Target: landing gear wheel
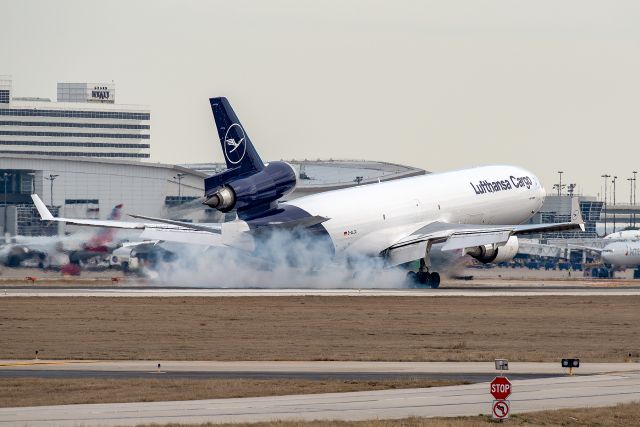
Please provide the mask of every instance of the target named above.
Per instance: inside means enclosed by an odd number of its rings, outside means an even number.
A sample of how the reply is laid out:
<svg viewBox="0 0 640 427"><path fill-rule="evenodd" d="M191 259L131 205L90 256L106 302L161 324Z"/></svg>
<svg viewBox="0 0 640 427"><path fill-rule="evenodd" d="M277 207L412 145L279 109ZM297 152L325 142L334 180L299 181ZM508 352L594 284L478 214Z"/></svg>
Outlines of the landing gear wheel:
<svg viewBox="0 0 640 427"><path fill-rule="evenodd" d="M417 273L416 274L417 278L420 285L428 285L429 281L429 276L430 276L428 272L419 272Z"/></svg>
<svg viewBox="0 0 640 427"><path fill-rule="evenodd" d="M419 272L409 271L406 275L406 286L410 288L438 288L440 284L440 277L439 273L435 272L430 273L426 271Z"/></svg>
<svg viewBox="0 0 640 427"><path fill-rule="evenodd" d="M410 288L414 288L418 287L418 278L417 273L413 271L409 271L408 273L407 271L405 282L406 280L406 285Z"/></svg>
<svg viewBox="0 0 640 427"><path fill-rule="evenodd" d="M440 283L440 277L439 273L435 272L428 274L428 284L429 284L431 288L436 289L439 287Z"/></svg>

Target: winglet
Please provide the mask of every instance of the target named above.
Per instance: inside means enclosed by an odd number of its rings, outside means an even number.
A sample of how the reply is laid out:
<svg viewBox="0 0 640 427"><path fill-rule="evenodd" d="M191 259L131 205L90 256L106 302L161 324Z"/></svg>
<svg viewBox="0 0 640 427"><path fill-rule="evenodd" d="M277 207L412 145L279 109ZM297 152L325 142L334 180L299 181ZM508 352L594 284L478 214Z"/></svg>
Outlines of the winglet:
<svg viewBox="0 0 640 427"><path fill-rule="evenodd" d="M579 198L577 197L571 197L571 223L579 224L582 231L585 231L585 226L580 207Z"/></svg>
<svg viewBox="0 0 640 427"><path fill-rule="evenodd" d="M42 220L46 220L50 221L55 219L44 203L39 197L37 194L32 194L31 197L40 215Z"/></svg>

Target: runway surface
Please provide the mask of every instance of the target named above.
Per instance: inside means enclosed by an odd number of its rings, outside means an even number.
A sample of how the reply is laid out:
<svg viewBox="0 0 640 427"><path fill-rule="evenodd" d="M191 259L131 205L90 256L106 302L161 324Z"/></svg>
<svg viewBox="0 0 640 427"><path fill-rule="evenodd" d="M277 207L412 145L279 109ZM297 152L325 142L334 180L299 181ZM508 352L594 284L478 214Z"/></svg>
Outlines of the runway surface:
<svg viewBox="0 0 640 427"><path fill-rule="evenodd" d="M218 372L229 371L263 373L301 372L336 372L343 373L358 372L415 374L420 373L444 373L459 372L482 374L495 374L494 362L389 362L367 361L159 361L137 360L37 360L0 360L0 371L16 369L38 371L80 371L84 370L103 371L133 371L144 372L156 369L157 363L161 363L162 370L176 372L185 371ZM509 363L509 374L561 374L565 373L560 363L538 362L513 362ZM583 374L599 374L640 371L640 363L583 363L577 372Z"/></svg>
<svg viewBox="0 0 640 427"><path fill-rule="evenodd" d="M179 297L183 296L202 297L235 297L258 296L383 296L406 297L463 296L488 297L507 296L631 296L640 295L640 286L617 286L613 285L575 284L569 282L563 285L548 285L544 284L530 285L496 282L496 285L472 287L442 287L438 289L239 289L175 287L89 287L85 288L75 287L14 287L0 288L0 297L165 297Z"/></svg>
<svg viewBox="0 0 640 427"><path fill-rule="evenodd" d="M489 374L467 373L405 373L383 372L294 372L257 372L235 371L163 371L157 372L152 370L144 371L105 371L83 370L68 371L56 370L39 371L29 370L0 370L0 378L49 378L62 379L66 378L121 379L188 379L192 380L211 379L223 379L227 380L236 379L269 380L289 379L317 381L337 380L344 381L350 380L371 381L394 380L416 380L421 379L457 381L471 383L491 381L495 375ZM559 374L513 374L512 379L523 379L546 378L561 375Z"/></svg>
<svg viewBox="0 0 640 427"><path fill-rule="evenodd" d="M493 362L301 362L280 361L258 362L180 361L160 361L160 370L155 361L112 361L8 360L0 360L0 377L75 378L89 377L100 378L158 378L191 378L195 379L212 378L239 378L262 379L291 378L316 380L327 379L376 379L423 378L455 380L474 382L490 381L496 374ZM557 363L511 362L508 374L515 379L545 378L566 375L566 370ZM640 372L640 363L583 363L580 369L576 370L576 374L585 375L626 372Z"/></svg>
<svg viewBox="0 0 640 427"><path fill-rule="evenodd" d="M195 401L73 405L0 409L0 426L27 425L35 427L44 426L94 425L132 425L140 423L159 423L252 422L272 420L302 420L325 419L361 420L379 418L391 419L412 416L466 416L489 413L491 401L488 382L470 385L421 389L387 390L382 391L265 397L261 398L218 399ZM510 399L512 413L561 408L607 406L640 400L640 373L628 372L619 374L522 380L513 380L513 393Z"/></svg>

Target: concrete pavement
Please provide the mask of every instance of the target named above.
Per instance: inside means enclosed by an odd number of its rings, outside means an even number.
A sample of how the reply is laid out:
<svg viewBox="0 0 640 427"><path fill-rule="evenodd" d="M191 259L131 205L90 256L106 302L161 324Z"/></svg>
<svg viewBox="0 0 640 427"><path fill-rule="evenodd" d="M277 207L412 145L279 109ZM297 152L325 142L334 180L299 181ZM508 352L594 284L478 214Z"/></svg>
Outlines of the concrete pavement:
<svg viewBox="0 0 640 427"><path fill-rule="evenodd" d="M131 287L127 288L109 287L91 288L14 287L0 288L0 298L15 297L180 297L188 296L199 297L298 296L383 296L406 297L462 296L485 297L517 296L640 296L640 286L599 286L588 284L581 285L569 282L559 285L550 285L542 283L534 285L528 284L500 282L497 286L463 287L456 288L444 286L438 289L241 289L172 287L142 288Z"/></svg>
<svg viewBox="0 0 640 427"><path fill-rule="evenodd" d="M143 372L154 371L159 362L163 371L185 371L218 372L228 371L241 372L339 372L343 373L356 372L389 373L472 373L495 374L494 362L387 362L365 361L165 361L117 360L110 361L100 360L0 360L0 370L62 370L69 371L90 369L96 371L136 371ZM520 362L510 361L508 374L545 374L560 375L565 373L559 361L554 363L528 362ZM582 375L640 371L640 363L583 363L575 372Z"/></svg>
<svg viewBox="0 0 640 427"><path fill-rule="evenodd" d="M273 420L302 420L325 419L361 420L379 418L395 419L411 416L464 416L489 413L491 400L488 382L471 385L422 389L389 390L365 392L283 396L235 399L217 399L196 401L77 405L0 409L0 426L28 425L34 427L82 425L132 425L140 423L155 423L250 422ZM618 374L525 380L513 381L513 393L510 399L513 413L559 408L607 406L640 400L640 373L629 372Z"/></svg>

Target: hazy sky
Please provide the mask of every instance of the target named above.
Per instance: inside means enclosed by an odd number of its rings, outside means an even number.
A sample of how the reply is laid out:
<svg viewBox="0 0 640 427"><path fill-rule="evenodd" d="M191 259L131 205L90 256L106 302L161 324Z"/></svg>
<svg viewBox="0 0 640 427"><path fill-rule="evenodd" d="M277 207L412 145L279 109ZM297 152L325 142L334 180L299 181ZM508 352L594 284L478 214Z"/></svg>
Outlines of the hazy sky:
<svg viewBox="0 0 640 427"><path fill-rule="evenodd" d="M228 96L263 159L352 158L399 162L437 171L491 163L506 163L524 166L541 177L548 191L557 180L556 170L565 170L564 181L577 182L585 193L600 193L603 173L619 175L618 200L628 200L628 178L640 165L640 1L513 1L344 1L62 1L0 0L0 74L12 74L14 95L55 97L57 81L115 81L118 103L149 104L152 114L152 160L173 163L223 161L208 103L209 96Z"/></svg>

